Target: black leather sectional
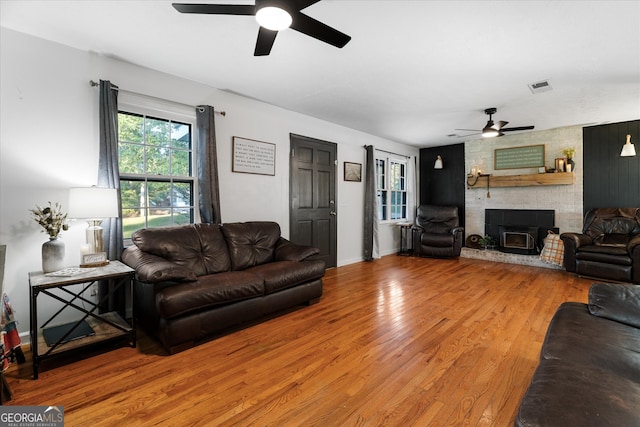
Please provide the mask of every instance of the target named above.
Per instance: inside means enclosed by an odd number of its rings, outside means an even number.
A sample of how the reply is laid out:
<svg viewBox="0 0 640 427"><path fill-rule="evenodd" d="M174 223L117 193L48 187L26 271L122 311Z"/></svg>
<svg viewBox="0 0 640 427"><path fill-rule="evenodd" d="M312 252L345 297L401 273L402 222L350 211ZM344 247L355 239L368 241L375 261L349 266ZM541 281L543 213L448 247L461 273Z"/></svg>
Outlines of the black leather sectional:
<svg viewBox="0 0 640 427"><path fill-rule="evenodd" d="M539 365L522 400L514 425L518 427L545 426L549 427L586 426L640 426L640 286L624 284L600 284L592 284L589 293L589 303L566 302L560 306L551 321L541 351Z"/></svg>

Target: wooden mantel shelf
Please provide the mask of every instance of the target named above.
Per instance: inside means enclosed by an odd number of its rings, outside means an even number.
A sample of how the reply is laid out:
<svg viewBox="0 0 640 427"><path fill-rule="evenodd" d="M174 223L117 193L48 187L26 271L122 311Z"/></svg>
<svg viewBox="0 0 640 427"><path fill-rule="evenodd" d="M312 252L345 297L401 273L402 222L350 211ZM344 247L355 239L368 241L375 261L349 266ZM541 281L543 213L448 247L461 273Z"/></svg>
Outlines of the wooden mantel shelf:
<svg viewBox="0 0 640 427"><path fill-rule="evenodd" d="M539 186L564 185L572 185L574 182L574 173L537 173L539 174L517 175L501 175L482 176L478 177L477 181L472 177L467 178L467 188L486 188L489 183L489 188L512 187Z"/></svg>

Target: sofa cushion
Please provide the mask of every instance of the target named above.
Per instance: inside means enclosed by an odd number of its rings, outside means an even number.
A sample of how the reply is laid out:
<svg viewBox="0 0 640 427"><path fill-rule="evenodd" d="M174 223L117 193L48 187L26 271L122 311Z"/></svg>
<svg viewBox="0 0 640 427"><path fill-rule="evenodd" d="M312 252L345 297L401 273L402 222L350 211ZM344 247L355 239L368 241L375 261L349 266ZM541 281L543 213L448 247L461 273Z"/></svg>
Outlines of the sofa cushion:
<svg viewBox="0 0 640 427"><path fill-rule="evenodd" d="M230 262L226 245L218 225L212 224L192 224L179 226L141 229L133 233L132 238L133 243L143 251L166 259L178 265L191 270L196 276L200 276L230 269Z"/></svg>
<svg viewBox="0 0 640 427"><path fill-rule="evenodd" d="M566 302L559 307L549 325L541 352L541 360L560 360L568 366L573 365L597 366L603 369L607 369L621 376L634 377L640 379L640 329L592 315L586 303Z"/></svg>
<svg viewBox="0 0 640 427"><path fill-rule="evenodd" d="M636 328L640 328L640 285L615 284L611 283L592 284L589 291L589 309L590 313L596 316L620 322L632 326ZM637 349L640 353L640 344Z"/></svg>
<svg viewBox="0 0 640 427"><path fill-rule="evenodd" d="M325 271L325 263L321 260L307 260L302 262L286 261L272 262L247 269L246 272L250 272L262 278L265 288L265 294L270 294L306 282L324 277Z"/></svg>
<svg viewBox="0 0 640 427"><path fill-rule="evenodd" d="M194 281L198 279L191 269L181 266L156 255L141 251L136 245L131 245L122 252L121 259L123 262L135 269L136 278L140 281L150 283L156 283L170 281Z"/></svg>
<svg viewBox="0 0 640 427"><path fill-rule="evenodd" d="M226 242L220 226L213 224L193 224L200 236L201 252L201 256L206 270L205 274L212 274L220 272L230 271L231 267L231 263Z"/></svg>
<svg viewBox="0 0 640 427"><path fill-rule="evenodd" d="M440 247L452 247L454 243L455 237L452 233L422 233L420 236L420 240L421 244L425 246Z"/></svg>
<svg viewBox="0 0 640 427"><path fill-rule="evenodd" d="M192 312L201 311L216 306L228 304L264 295L263 279L249 272L223 272L217 274L201 276L197 281L173 285L158 291L156 297L157 310L161 318L168 319Z"/></svg>
<svg viewBox="0 0 640 427"><path fill-rule="evenodd" d="M575 256L577 260L586 260L619 265L632 265L632 260L627 251L626 247L622 246L612 246L590 245L588 246L580 247L576 253Z"/></svg>
<svg viewBox="0 0 640 427"><path fill-rule="evenodd" d="M274 222L246 222L242 223L230 223L222 225L222 231L226 240L233 270L243 270L258 265L270 262L274 259L274 255L276 244L280 238L280 228L278 224Z"/></svg>
<svg viewBox="0 0 640 427"><path fill-rule="evenodd" d="M621 376L595 365L577 365L555 360L543 360L538 367L530 385L521 403L514 425L523 427L540 426L552 427L581 426L638 426L638 408L640 408L640 383L633 380L633 376Z"/></svg>
<svg viewBox="0 0 640 427"><path fill-rule="evenodd" d="M594 239L594 243L597 245L608 246L621 246L626 247L631 237L631 236L627 234L615 233L610 234L606 234L599 236Z"/></svg>

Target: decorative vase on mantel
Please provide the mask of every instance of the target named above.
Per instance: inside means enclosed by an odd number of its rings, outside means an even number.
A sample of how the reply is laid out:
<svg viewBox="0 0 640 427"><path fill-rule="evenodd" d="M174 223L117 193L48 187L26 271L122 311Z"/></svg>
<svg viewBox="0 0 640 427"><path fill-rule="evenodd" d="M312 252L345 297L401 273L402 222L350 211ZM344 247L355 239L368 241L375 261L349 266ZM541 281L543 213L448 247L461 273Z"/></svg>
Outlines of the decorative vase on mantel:
<svg viewBox="0 0 640 427"><path fill-rule="evenodd" d="M567 158L567 164L570 165L571 165L571 172L575 172L575 162L571 159L573 158Z"/></svg>
<svg viewBox="0 0 640 427"><path fill-rule="evenodd" d="M50 237L50 240L42 244L42 269L44 273L48 273L57 271L63 269L64 267L65 245L63 241L57 237Z"/></svg>

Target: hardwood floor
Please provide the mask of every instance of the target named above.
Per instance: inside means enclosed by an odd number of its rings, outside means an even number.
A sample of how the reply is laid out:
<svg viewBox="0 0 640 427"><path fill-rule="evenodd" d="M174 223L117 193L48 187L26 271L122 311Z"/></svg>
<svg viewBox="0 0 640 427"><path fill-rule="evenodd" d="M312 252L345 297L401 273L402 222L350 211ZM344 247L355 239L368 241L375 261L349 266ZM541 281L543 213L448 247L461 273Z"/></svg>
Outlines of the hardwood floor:
<svg viewBox="0 0 640 427"><path fill-rule="evenodd" d="M244 329L172 356L167 356L153 340L141 335L138 348L123 348L41 372L39 380L31 380L30 363L12 367L6 375L15 395L11 405L64 405L66 426L160 425L165 426L219 425L258 426L510 426L538 361L540 346L550 319L559 304L569 300L586 302L590 281L562 271L468 259L441 260L388 256L370 263L358 263L327 271L321 302Z"/></svg>

